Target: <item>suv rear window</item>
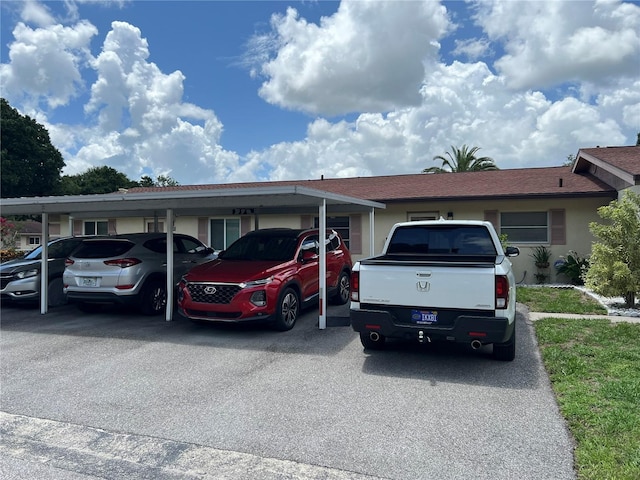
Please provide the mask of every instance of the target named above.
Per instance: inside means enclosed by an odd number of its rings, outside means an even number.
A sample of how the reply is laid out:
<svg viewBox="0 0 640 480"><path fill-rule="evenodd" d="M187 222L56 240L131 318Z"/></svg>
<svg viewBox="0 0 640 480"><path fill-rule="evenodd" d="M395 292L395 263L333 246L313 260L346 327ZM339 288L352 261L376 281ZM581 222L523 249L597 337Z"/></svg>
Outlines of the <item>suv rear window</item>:
<svg viewBox="0 0 640 480"><path fill-rule="evenodd" d="M118 240L113 239L109 240L105 240L85 241L75 254L73 256L76 258L109 258L123 255L131 249L135 244L127 240Z"/></svg>

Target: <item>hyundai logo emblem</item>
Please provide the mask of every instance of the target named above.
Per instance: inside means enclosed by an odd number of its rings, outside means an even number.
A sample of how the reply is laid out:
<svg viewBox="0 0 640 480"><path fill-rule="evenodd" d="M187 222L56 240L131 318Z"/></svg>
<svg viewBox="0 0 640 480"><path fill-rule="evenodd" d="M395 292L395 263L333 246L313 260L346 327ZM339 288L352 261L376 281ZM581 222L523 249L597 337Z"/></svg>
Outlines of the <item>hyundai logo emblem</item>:
<svg viewBox="0 0 640 480"><path fill-rule="evenodd" d="M209 294L211 295L216 293L217 290L215 286L206 286L204 289L204 293Z"/></svg>

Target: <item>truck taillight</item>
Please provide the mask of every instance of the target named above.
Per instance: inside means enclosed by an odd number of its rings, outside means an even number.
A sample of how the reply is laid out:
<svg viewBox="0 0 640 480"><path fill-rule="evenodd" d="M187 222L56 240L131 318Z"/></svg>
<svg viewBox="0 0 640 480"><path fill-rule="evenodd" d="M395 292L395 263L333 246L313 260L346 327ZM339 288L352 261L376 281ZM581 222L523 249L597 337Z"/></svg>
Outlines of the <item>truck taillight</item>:
<svg viewBox="0 0 640 480"><path fill-rule="evenodd" d="M496 308L502 309L507 308L508 304L509 296L509 282L507 277L503 275L498 275L495 282Z"/></svg>
<svg viewBox="0 0 640 480"><path fill-rule="evenodd" d="M359 271L353 271L351 274L350 288L351 296L351 300L355 302L359 302Z"/></svg>

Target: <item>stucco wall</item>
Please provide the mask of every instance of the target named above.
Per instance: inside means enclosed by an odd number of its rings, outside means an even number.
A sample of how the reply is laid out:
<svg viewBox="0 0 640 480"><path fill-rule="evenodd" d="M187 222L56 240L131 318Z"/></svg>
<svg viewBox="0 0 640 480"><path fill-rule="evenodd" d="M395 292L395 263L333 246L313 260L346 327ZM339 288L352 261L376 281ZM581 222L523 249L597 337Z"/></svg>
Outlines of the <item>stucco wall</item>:
<svg viewBox="0 0 640 480"><path fill-rule="evenodd" d="M387 204L387 209L375 210L375 225L374 254L380 253L388 232L395 223L410 220L411 214L432 213L446 218L448 212L452 213L454 219L484 220L484 211L491 210L512 212L527 211L547 211L553 209L566 209L566 245L543 244L552 251L551 263L568 254L572 249L584 258L590 254L591 244L594 239L589 230L589 223L601 221L596 208L609 203L609 198L583 198L569 200L539 199L502 201L498 200L465 202L419 203L409 203ZM535 283L536 268L530 254L538 244L525 244L509 243L520 248L521 252L520 256L512 259L516 279L523 283ZM301 228L301 215L259 215L259 228L287 227ZM140 217L117 218L116 227L118 233L128 233L145 231L145 219ZM182 233L198 237L198 216L176 216L175 221L175 232ZM369 213L362 213L362 254L354 255L355 260L370 256L369 245ZM67 217L61 216L61 235L68 235L70 231ZM548 271L550 283L562 280L557 278L552 266ZM327 215L348 215L348 213L338 214L328 211ZM251 229L255 224L255 217L251 217ZM318 215L315 211L310 215Z"/></svg>

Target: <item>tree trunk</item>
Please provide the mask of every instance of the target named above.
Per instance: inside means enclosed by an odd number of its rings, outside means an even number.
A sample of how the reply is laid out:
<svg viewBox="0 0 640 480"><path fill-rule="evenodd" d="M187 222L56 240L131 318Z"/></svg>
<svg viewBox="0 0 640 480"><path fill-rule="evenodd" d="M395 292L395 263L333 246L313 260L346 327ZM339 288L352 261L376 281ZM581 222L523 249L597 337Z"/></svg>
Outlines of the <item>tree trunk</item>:
<svg viewBox="0 0 640 480"><path fill-rule="evenodd" d="M635 292L628 292L624 295L625 303L625 307L628 308L634 308L635 304Z"/></svg>

